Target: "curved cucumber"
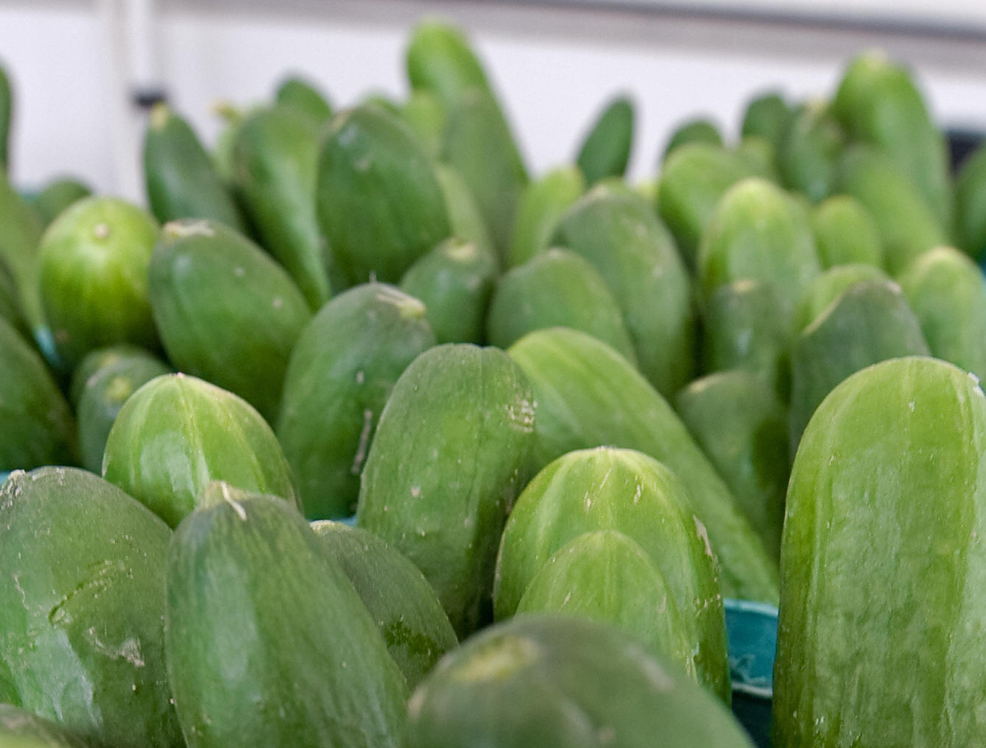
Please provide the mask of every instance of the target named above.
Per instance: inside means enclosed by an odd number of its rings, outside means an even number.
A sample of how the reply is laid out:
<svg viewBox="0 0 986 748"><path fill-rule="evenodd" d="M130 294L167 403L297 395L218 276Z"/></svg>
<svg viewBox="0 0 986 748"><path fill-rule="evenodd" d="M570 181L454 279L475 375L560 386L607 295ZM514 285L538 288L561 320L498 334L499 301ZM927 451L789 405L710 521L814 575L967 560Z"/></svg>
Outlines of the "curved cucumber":
<svg viewBox="0 0 986 748"><path fill-rule="evenodd" d="M888 276L881 270L869 264L840 264L820 274L805 291L799 303L796 314L796 331L800 332L809 326L835 301L846 291L856 284L865 281L889 281Z"/></svg>
<svg viewBox="0 0 986 748"><path fill-rule="evenodd" d="M470 88L477 87L492 93L486 74L478 58L461 31L449 23L437 19L420 23L413 29L406 54L406 70L412 88L427 90L434 94L447 109L452 108Z"/></svg>
<svg viewBox="0 0 986 748"><path fill-rule="evenodd" d="M785 188L800 192L816 203L828 197L834 190L838 174L838 164L846 138L843 129L827 109L823 101L806 105L795 115L777 151L777 161Z"/></svg>
<svg viewBox="0 0 986 748"><path fill-rule="evenodd" d="M322 540L324 550L338 562L355 588L382 633L389 652L401 670L410 689L414 689L446 652L457 646L458 642L454 631L434 591L417 567L379 537L363 529L329 521L320 521L312 524L312 528Z"/></svg>
<svg viewBox="0 0 986 748"><path fill-rule="evenodd" d="M256 411L240 398L204 381L181 374L167 374L155 378L142 387L125 402L110 431L102 463L102 471L105 478L139 500L173 527L198 506L203 490L213 481L222 480L238 488L281 497L294 506L296 500L290 469L271 429Z"/></svg>
<svg viewBox="0 0 986 748"><path fill-rule="evenodd" d="M37 716L28 711L6 704L0 704L0 743L7 748L88 748L77 735L63 729L56 723Z"/></svg>
<svg viewBox="0 0 986 748"><path fill-rule="evenodd" d="M426 311L420 301L384 284L366 284L346 291L327 303L303 330L291 354L284 385L283 403L275 431L296 477L306 515L318 518L351 515L358 497L361 474L381 411L401 373L418 355L435 344L435 337L425 317Z"/></svg>
<svg viewBox="0 0 986 748"><path fill-rule="evenodd" d="M585 334L562 327L528 334L508 350L529 380L539 407L531 465L534 472L558 457L573 450L606 445L638 450L662 462L677 475L687 489L691 508L707 528L711 544L722 565L721 583L724 596L771 602L777 598L777 570L728 489L669 405L632 366L606 345Z"/></svg>
<svg viewBox="0 0 986 748"><path fill-rule="evenodd" d="M32 205L41 217L43 223L47 228L62 212L75 203L92 195L92 188L80 181L71 177L61 177L48 182L33 200Z"/></svg>
<svg viewBox="0 0 986 748"><path fill-rule="evenodd" d="M285 372L292 347L311 316L306 300L285 271L249 240L218 222L185 220L167 224L151 260L149 272L149 293L155 321L170 360L184 372L205 379L246 399L271 423L276 422Z"/></svg>
<svg viewBox="0 0 986 748"><path fill-rule="evenodd" d="M401 375L384 409L363 471L356 524L382 537L418 566L435 589L452 624L460 637L476 628L491 591L497 545L508 512L518 491L519 474L534 439L535 403L522 371L499 349L450 344L425 351Z"/></svg>
<svg viewBox="0 0 986 748"><path fill-rule="evenodd" d="M317 127L323 126L332 117L332 108L326 97L309 81L298 76L288 76L279 83L276 89L275 98L278 105L292 108L305 116Z"/></svg>
<svg viewBox="0 0 986 748"><path fill-rule="evenodd" d="M37 329L45 324L41 300L38 274L39 258L39 246L44 228L38 215L16 192L3 169L0 169L0 258L6 261L14 275L20 296L20 305L31 327Z"/></svg>
<svg viewBox="0 0 986 748"><path fill-rule="evenodd" d="M623 177L631 156L635 117L633 103L627 96L619 96L609 103L598 117L584 139L575 162L585 176L587 184L592 185L607 177Z"/></svg>
<svg viewBox="0 0 986 748"><path fill-rule="evenodd" d="M788 495L782 550L782 584L777 657L774 670L773 743L776 747L925 746L952 748L979 744L986 733L986 716L981 707L986 687L986 671L981 666L982 641L986 633L986 610L978 591L986 574L986 471L986 397L967 373L945 362L924 358L906 358L877 364L849 377L826 398L807 427L794 463Z"/></svg>
<svg viewBox="0 0 986 748"><path fill-rule="evenodd" d="M586 179L579 168L570 166L559 168L528 184L521 193L514 224L513 232L505 264L508 268L521 265L549 247L558 221L565 211L585 193Z"/></svg>
<svg viewBox="0 0 986 748"><path fill-rule="evenodd" d="M218 748L236 745L361 748L395 748L400 745L405 719L406 684L372 619L340 565L324 551L322 542L299 514L282 501L241 492L222 483L212 483L203 495L202 508L188 516L177 529L168 552L165 625L168 674L180 722L190 748Z"/></svg>
<svg viewBox="0 0 986 748"><path fill-rule="evenodd" d="M879 232L872 217L859 201L848 195L836 195L825 200L810 211L810 219L820 262L824 268L831 268L838 265L856 263L867 264L879 268L884 267L883 250Z"/></svg>
<svg viewBox="0 0 986 748"><path fill-rule="evenodd" d="M963 164L956 178L955 186L956 208L956 233L960 248L980 263L986 255L986 145L983 145Z"/></svg>
<svg viewBox="0 0 986 748"><path fill-rule="evenodd" d="M716 146L723 146L723 139L718 127L711 120L700 118L687 121L676 127L669 139L662 153L661 162L665 161L669 155L679 147L688 143L697 142L707 143Z"/></svg>
<svg viewBox="0 0 986 748"><path fill-rule="evenodd" d="M96 475L77 469L48 467L28 473L14 472L0 488L0 564L9 582L0 586L0 689L16 695L16 703L36 715L54 721L88 742L125 748L177 748L184 745L170 697L166 676L163 630L165 563L171 532L165 524L137 502Z"/></svg>

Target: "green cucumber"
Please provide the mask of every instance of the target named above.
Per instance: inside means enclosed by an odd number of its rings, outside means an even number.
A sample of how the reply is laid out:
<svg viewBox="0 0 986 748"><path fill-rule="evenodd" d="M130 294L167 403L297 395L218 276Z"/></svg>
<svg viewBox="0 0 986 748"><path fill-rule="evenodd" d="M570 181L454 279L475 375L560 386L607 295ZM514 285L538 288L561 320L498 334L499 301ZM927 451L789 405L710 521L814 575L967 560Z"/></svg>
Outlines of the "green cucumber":
<svg viewBox="0 0 986 748"><path fill-rule="evenodd" d="M635 116L633 102L627 95L621 95L612 100L598 116L593 125L584 138L576 159L576 164L585 176L587 184L591 186L608 177L624 177L632 150Z"/></svg>
<svg viewBox="0 0 986 748"><path fill-rule="evenodd" d="M21 307L21 299L16 279L12 271L2 255L0 255L0 317L20 333L25 340L33 343L34 338Z"/></svg>
<svg viewBox="0 0 986 748"><path fill-rule="evenodd" d="M363 529L329 521L317 521L311 527L323 542L323 548L341 566L383 635L389 652L401 670L410 690L414 689L445 653L457 646L458 642L454 631L434 591L417 567L378 536Z"/></svg>
<svg viewBox="0 0 986 748"><path fill-rule="evenodd" d="M400 112L402 120L418 138L429 157L437 160L441 154L444 131L447 120L447 115L441 100L433 93L425 89L416 89L411 91L408 98L401 108Z"/></svg>
<svg viewBox="0 0 986 748"><path fill-rule="evenodd" d="M602 276L622 310L624 322L632 340L641 372L663 394L670 396L690 380L694 367L695 316L688 273L677 252L672 237L647 203L637 195L596 188L583 197L564 214L557 227L554 244L573 250L590 262Z"/></svg>
<svg viewBox="0 0 986 748"><path fill-rule="evenodd" d="M898 280L909 305L919 320L922 332L934 357L950 362L982 379L986 379L986 287L982 271L967 255L949 247L940 247L927 252L915 260Z"/></svg>
<svg viewBox="0 0 986 748"><path fill-rule="evenodd" d="M3 425L0 435L0 471L35 468L48 464L75 464L77 457L75 424L70 408L53 377L38 352L6 320L0 319L0 421Z"/></svg>
<svg viewBox="0 0 986 748"><path fill-rule="evenodd" d="M152 213L161 223L184 218L215 219L242 233L245 228L234 201L197 136L186 120L161 103L155 106L150 115L143 146L143 159L146 193Z"/></svg>
<svg viewBox="0 0 986 748"><path fill-rule="evenodd" d="M723 140L719 129L713 121L703 118L689 120L677 126L669 138L661 156L661 162L666 161L669 155L682 145L694 142L708 143L714 146L724 146Z"/></svg>
<svg viewBox="0 0 986 748"><path fill-rule="evenodd" d="M75 178L69 177L62 177L50 181L45 185L31 203L40 216L45 227L51 224L62 212L75 203L92 195L92 190L89 186Z"/></svg>
<svg viewBox="0 0 986 748"><path fill-rule="evenodd" d="M818 275L802 296L796 312L796 331L800 332L806 328L825 311L837 299L852 286L862 281L889 281L888 276L881 270L869 264L843 264L831 268Z"/></svg>
<svg viewBox="0 0 986 748"><path fill-rule="evenodd" d="M853 373L883 360L908 356L931 355L918 320L898 286L889 280L874 280L855 283L827 307L826 311L798 335L791 350L791 374L790 440L792 456L797 447L803 431L812 415L828 393Z"/></svg>
<svg viewBox="0 0 986 748"><path fill-rule="evenodd" d="M771 557L778 561L784 509L784 500L789 474L787 411L768 382L749 371L738 370L713 374L694 381L677 396L675 403L676 411L725 482Z"/></svg>
<svg viewBox="0 0 986 748"><path fill-rule="evenodd" d="M148 350L132 345L123 344L94 350L85 356L78 366L73 370L68 393L70 403L74 409L78 409L80 399L89 379L101 369L125 358L145 356L150 356Z"/></svg>
<svg viewBox="0 0 986 748"><path fill-rule="evenodd" d="M78 469L45 467L29 473L14 472L0 488L0 563L8 582L0 586L0 673L1 689L16 695L15 705L59 724L87 742L124 748L178 748L184 744L170 699L165 667L163 623L166 556L171 530L140 504L99 477Z"/></svg>
<svg viewBox="0 0 986 748"><path fill-rule="evenodd" d="M438 343L482 343L485 339L485 322L498 271L496 257L490 252L481 249L471 242L448 239L423 256L406 271L400 282L401 289L424 303L427 317Z"/></svg>
<svg viewBox="0 0 986 748"><path fill-rule="evenodd" d="M297 108L279 106L249 114L240 125L233 146L233 162L234 184L262 244L288 272L301 290L313 311L317 311L331 295L328 271L330 256L320 233L315 212L315 197L319 143L319 126Z"/></svg>
<svg viewBox="0 0 986 748"><path fill-rule="evenodd" d="M577 331L558 328L530 333L511 347L508 354L517 362L531 384L539 408L529 472L535 472L559 456L573 450L608 445L638 450L666 464L686 486L691 508L708 529L711 544L722 565L721 583L724 596L771 602L777 598L777 570L728 489L667 402L630 364L602 342Z"/></svg>
<svg viewBox="0 0 986 748"><path fill-rule="evenodd" d="M179 718L189 748L223 748L236 745L360 748L398 748L404 728L406 684L373 620L340 565L324 551L323 544L300 515L282 501L244 493L221 483L210 484L201 500L202 506L178 526L168 552L165 624L168 674Z"/></svg>
<svg viewBox="0 0 986 748"><path fill-rule="evenodd" d="M753 174L776 184L780 185L782 181L778 163L778 150L772 143L761 137L755 136L744 136L735 148L735 154L747 163Z"/></svg>
<svg viewBox="0 0 986 748"><path fill-rule="evenodd" d="M281 80L275 91L275 100L278 106L290 107L310 120L319 129L329 121L333 113L329 102L313 83L299 76L291 75Z"/></svg>
<svg viewBox="0 0 986 748"><path fill-rule="evenodd" d="M352 285L372 279L396 283L404 271L419 257L451 234L444 198L431 161L413 134L395 117L373 106L361 106L335 115L323 140L318 161L316 208L320 227L342 272Z"/></svg>
<svg viewBox="0 0 986 748"><path fill-rule="evenodd" d="M405 59L407 75L413 90L428 90L438 98L446 109L453 108L469 89L477 87L492 93L486 74L478 58L463 33L452 24L439 20L428 20L418 24L412 31Z"/></svg>
<svg viewBox="0 0 986 748"><path fill-rule="evenodd" d="M783 190L761 178L750 178L737 183L726 192L717 206L703 235L698 254L698 274L704 298L709 298L719 287L743 280L759 280L772 286L786 309L793 311L805 289L821 270L807 212Z"/></svg>
<svg viewBox="0 0 986 748"><path fill-rule="evenodd" d="M782 549L782 588L773 705L774 747L927 746L954 748L981 744L986 733L986 713L983 709L986 675L981 663L986 621L980 583L986 575L986 464L986 400L981 389L965 372L945 362L926 358L906 358L877 364L849 377L826 398L807 427L794 463L788 495Z"/></svg>
<svg viewBox="0 0 986 748"><path fill-rule="evenodd" d="M221 120L222 126L216 138L214 147L210 155L214 166L225 185L231 189L233 184L233 174L232 151L238 129L243 119L252 109L244 110L226 101L220 101L213 104L211 112Z"/></svg>
<svg viewBox="0 0 986 748"><path fill-rule="evenodd" d="M7 748L87 748L86 744L74 734L65 730L56 723L35 715L30 712L8 704L0 704L0 744Z"/></svg>
<svg viewBox="0 0 986 748"><path fill-rule="evenodd" d="M99 368L85 380L77 402L78 439L82 466L94 473L101 474L105 447L111 428L125 401L141 387L155 377L168 373L170 369L152 354L139 350L127 353ZM105 348L86 357L104 354Z"/></svg>
<svg viewBox="0 0 986 748"><path fill-rule="evenodd" d="M702 522L692 513L685 485L665 466L645 454L625 449L602 448L573 451L555 460L538 473L520 495L503 532L496 570L493 607L498 620L513 615L539 574L560 563L562 548L581 535L597 530L617 530L636 542L661 575L681 616L676 634L685 636L692 669L700 681L728 702L730 695L723 606L718 581L719 568L708 542L708 534ZM611 580L593 592L600 598L615 580ZM651 614L655 618L663 603L655 597ZM640 587L623 590L628 597L644 593ZM668 625L667 620L657 619L651 626ZM604 575L597 567L597 581ZM647 638L658 634L651 628Z"/></svg>
<svg viewBox="0 0 986 748"><path fill-rule="evenodd" d="M14 102L12 89L7 73L2 64L0 64L0 170L8 170L10 134L13 106Z"/></svg>
<svg viewBox="0 0 986 748"><path fill-rule="evenodd" d="M704 748L752 748L749 738L721 702L693 683L674 665L650 655L640 643L615 627L569 616L529 615L487 629L445 657L410 699L407 748L463 748L470 746L489 748L653 748L657 746L700 746Z"/></svg>
<svg viewBox="0 0 986 748"><path fill-rule="evenodd" d="M513 233L505 263L507 267L515 267L523 264L550 246L558 220L585 192L586 180L581 171L573 166L557 168L527 185L521 195L515 219Z"/></svg>
<svg viewBox="0 0 986 748"><path fill-rule="evenodd" d="M538 613L555 613L578 616L616 625L645 643L648 649L672 662L692 678L698 681L691 639L693 626L684 624L674 594L663 574L640 545L630 537L615 529L591 531L578 536L561 547L531 580L517 606L517 614Z"/></svg>
<svg viewBox="0 0 986 748"><path fill-rule="evenodd" d="M137 206L115 198L91 197L76 203L58 217L45 232L39 250L40 290L45 316L53 336L58 357L70 367L76 366L89 351L117 343L130 343L152 349L158 348L158 337L148 297L147 271L159 230L153 217Z"/></svg>
<svg viewBox="0 0 986 748"><path fill-rule="evenodd" d="M956 233L959 247L980 263L986 256L986 143L964 162L956 178L955 187L956 217Z"/></svg>
<svg viewBox="0 0 986 748"><path fill-rule="evenodd" d="M862 203L848 195L836 195L821 202L810 211L810 218L818 255L823 268L830 268L843 264L860 263L882 268L884 263L880 234L872 217Z"/></svg>
<svg viewBox="0 0 986 748"><path fill-rule="evenodd" d="M605 342L632 363L637 363L633 344L624 324L621 310L603 278L587 260L569 250L554 248L540 254L524 264L506 273L499 281L491 302L487 319L488 338L491 344L504 349L534 330L560 326L581 330Z"/></svg>
<svg viewBox="0 0 986 748"><path fill-rule="evenodd" d="M20 305L32 329L44 326L45 322L41 302L38 272L39 256L39 246L44 227L38 215L20 196L13 187L3 169L0 169L0 259L5 260L13 273L20 296Z"/></svg>
<svg viewBox="0 0 986 748"><path fill-rule="evenodd" d="M820 202L834 192L838 174L838 163L842 153L846 137L839 123L827 109L825 102L815 102L803 107L794 117L777 151L777 161L784 185L787 189L800 192L805 195L814 203Z"/></svg>
<svg viewBox="0 0 986 748"><path fill-rule="evenodd" d="M455 169L448 164L435 164L435 173L444 197L450 225L452 238L474 243L478 249L492 259L494 266L498 265L498 256L492 236L484 218L469 187Z"/></svg>
<svg viewBox="0 0 986 748"><path fill-rule="evenodd" d="M535 403L522 371L499 349L450 344L425 351L403 372L383 410L362 476L356 524L382 537L418 566L435 589L456 632L462 636L477 628L491 592L497 546L506 517L519 488L520 472L534 439Z"/></svg>
<svg viewBox="0 0 986 748"><path fill-rule="evenodd" d="M757 96L749 101L745 109L741 127L742 137L755 136L763 138L772 144L776 148L780 148L792 121L796 114L795 110L787 104L781 94L776 92L767 92Z"/></svg>
<svg viewBox="0 0 986 748"><path fill-rule="evenodd" d="M151 260L149 272L149 293L155 321L170 360L184 372L205 379L246 399L271 423L276 422L285 372L293 345L312 315L304 297L286 272L253 243L222 224L211 221L184 220L167 224Z"/></svg>
<svg viewBox="0 0 986 748"><path fill-rule="evenodd" d="M384 284L366 284L348 290L327 303L303 330L292 351L284 382L283 403L276 427L277 436L292 467L307 516L318 518L348 516L354 510L360 487L360 477L377 421L400 374L419 354L436 344L422 302Z"/></svg>
<svg viewBox="0 0 986 748"><path fill-rule="evenodd" d="M202 380L182 374L166 374L154 378L126 400L110 430L102 463L103 477L140 501L173 527L198 506L203 490L213 481L224 481L239 489L281 497L294 507L297 503L290 468L271 429L251 406L236 396Z"/></svg>

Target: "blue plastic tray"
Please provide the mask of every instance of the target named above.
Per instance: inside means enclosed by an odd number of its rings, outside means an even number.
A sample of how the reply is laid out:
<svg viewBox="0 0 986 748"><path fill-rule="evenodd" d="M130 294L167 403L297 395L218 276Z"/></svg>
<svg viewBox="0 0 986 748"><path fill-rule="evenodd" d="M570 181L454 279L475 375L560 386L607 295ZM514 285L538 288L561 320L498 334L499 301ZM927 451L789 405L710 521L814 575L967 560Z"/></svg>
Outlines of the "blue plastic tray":
<svg viewBox="0 0 986 748"><path fill-rule="evenodd" d="M728 643L728 654L733 694L733 711L759 748L770 748L772 697L772 678L777 639L778 611L776 607L766 604L727 599L724 604L726 619Z"/></svg>

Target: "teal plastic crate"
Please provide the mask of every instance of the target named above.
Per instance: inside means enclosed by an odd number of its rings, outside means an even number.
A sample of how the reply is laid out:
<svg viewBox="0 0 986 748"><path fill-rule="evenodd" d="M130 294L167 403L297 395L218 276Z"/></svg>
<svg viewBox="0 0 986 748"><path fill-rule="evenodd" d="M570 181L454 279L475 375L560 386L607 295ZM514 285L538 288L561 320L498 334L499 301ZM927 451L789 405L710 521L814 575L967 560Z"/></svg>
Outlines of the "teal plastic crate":
<svg viewBox="0 0 986 748"><path fill-rule="evenodd" d="M733 712L759 748L770 748L772 701L772 679L777 640L778 608L766 604L726 599L724 605L725 609L728 644L728 655L732 684Z"/></svg>

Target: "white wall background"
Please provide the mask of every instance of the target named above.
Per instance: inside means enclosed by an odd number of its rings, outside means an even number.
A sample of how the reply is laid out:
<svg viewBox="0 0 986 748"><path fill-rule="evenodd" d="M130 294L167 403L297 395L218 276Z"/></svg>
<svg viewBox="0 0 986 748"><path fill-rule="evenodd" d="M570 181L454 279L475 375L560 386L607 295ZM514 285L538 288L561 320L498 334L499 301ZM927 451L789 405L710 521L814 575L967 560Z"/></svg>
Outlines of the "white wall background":
<svg viewBox="0 0 986 748"><path fill-rule="evenodd" d="M12 172L19 183L31 187L65 171L80 175L100 190L142 200L138 161L142 122L124 103L128 67L155 68L173 101L210 143L219 128L210 106L221 99L243 104L268 98L277 80L290 70L302 71L323 85L337 105L345 105L373 89L400 97L406 92L402 52L415 18L438 11L466 25L500 91L534 173L572 159L582 133L600 107L617 91L631 92L638 106L638 134L632 169L635 179L650 176L669 132L681 120L699 114L711 116L733 135L747 98L765 88L781 88L794 98L830 94L848 57L858 50L879 45L914 66L941 124L986 127L986 33L946 36L868 31L621 11L531 9L516 5L375 0L204 2L161 1L151 51L142 64L118 44L100 11L121 0L59 2L0 0L0 58L13 76L18 96Z"/></svg>

